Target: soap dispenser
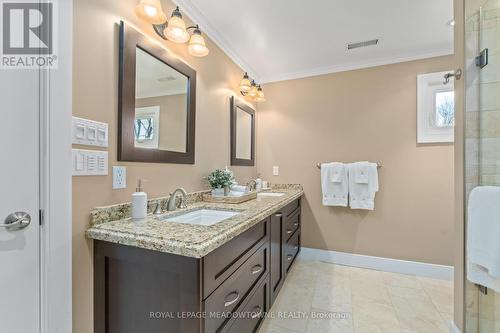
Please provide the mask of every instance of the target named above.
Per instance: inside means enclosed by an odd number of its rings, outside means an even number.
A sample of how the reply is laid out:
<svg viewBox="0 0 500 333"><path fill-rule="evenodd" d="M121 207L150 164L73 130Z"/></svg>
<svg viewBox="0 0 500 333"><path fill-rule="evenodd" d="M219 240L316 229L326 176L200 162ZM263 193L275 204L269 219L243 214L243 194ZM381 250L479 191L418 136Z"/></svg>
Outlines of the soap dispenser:
<svg viewBox="0 0 500 333"><path fill-rule="evenodd" d="M132 195L132 218L135 219L142 219L146 217L147 215L147 195L144 191L143 193L142 184L142 180L138 180L138 186L136 189L136 193L135 191Z"/></svg>

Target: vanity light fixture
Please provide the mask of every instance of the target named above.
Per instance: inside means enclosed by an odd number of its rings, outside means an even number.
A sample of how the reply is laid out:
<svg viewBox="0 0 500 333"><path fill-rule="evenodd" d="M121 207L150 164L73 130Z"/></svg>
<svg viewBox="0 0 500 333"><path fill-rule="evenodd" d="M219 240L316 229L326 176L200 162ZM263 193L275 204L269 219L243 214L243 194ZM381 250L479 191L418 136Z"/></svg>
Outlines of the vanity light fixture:
<svg viewBox="0 0 500 333"><path fill-rule="evenodd" d="M172 13L170 19L167 20L167 18L161 7L160 0L140 0L139 4L136 7L136 14L142 19L152 24L155 31L161 38L177 43L185 43L189 41L188 51L192 56L201 57L208 55L209 50L206 46L204 38L198 25L186 27L186 24L182 17L182 15L178 6L176 8ZM188 30L193 29L191 37Z"/></svg>
<svg viewBox="0 0 500 333"><path fill-rule="evenodd" d="M254 80L251 80L246 72L245 73L241 81L239 86L240 92L243 96L247 96L251 97L254 101L259 102L263 102L266 100L261 86L259 85L261 84L256 84Z"/></svg>

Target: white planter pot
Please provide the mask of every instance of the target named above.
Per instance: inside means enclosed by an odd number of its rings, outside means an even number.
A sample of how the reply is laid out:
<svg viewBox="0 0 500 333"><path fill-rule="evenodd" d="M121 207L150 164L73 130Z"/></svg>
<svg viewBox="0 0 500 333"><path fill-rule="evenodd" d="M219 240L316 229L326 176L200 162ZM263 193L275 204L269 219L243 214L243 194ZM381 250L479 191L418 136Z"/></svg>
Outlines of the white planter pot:
<svg viewBox="0 0 500 333"><path fill-rule="evenodd" d="M224 196L224 188L220 188L218 189L212 189L212 196L217 197L217 196L221 197L219 196Z"/></svg>

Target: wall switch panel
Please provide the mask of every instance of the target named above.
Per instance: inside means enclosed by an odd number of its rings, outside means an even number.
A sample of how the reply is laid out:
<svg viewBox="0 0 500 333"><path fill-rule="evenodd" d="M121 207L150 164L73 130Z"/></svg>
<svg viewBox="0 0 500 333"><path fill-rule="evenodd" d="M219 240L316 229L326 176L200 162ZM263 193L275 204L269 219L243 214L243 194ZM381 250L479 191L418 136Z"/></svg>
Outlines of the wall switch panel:
<svg viewBox="0 0 500 333"><path fill-rule="evenodd" d="M96 151L90 150L72 149L73 169L73 176L100 175L108 175L108 151Z"/></svg>
<svg viewBox="0 0 500 333"><path fill-rule="evenodd" d="M104 147L108 147L108 124L106 123L98 122L76 117L72 117L72 144L86 145Z"/></svg>
<svg viewBox="0 0 500 333"><path fill-rule="evenodd" d="M122 166L114 166L112 167L113 175L113 184L112 188L115 189L122 189L126 188L126 167Z"/></svg>
<svg viewBox="0 0 500 333"><path fill-rule="evenodd" d="M279 174L279 166L273 166L273 176L278 176Z"/></svg>

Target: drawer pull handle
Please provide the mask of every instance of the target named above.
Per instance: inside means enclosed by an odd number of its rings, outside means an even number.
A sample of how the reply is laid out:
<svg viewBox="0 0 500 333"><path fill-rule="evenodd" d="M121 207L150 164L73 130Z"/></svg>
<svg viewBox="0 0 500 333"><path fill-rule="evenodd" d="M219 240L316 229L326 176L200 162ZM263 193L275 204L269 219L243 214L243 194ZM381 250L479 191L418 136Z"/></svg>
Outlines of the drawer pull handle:
<svg viewBox="0 0 500 333"><path fill-rule="evenodd" d="M236 302L237 302L240 296L238 292L236 291L233 292L229 294L225 297L225 301L224 306L227 307L232 305Z"/></svg>
<svg viewBox="0 0 500 333"><path fill-rule="evenodd" d="M289 229L287 229L287 234L292 234L293 232L293 230Z"/></svg>
<svg viewBox="0 0 500 333"><path fill-rule="evenodd" d="M294 248L296 251L298 249L298 245L295 245Z"/></svg>
<svg viewBox="0 0 500 333"><path fill-rule="evenodd" d="M299 223L297 222L295 222L294 225L294 227L298 227Z"/></svg>
<svg viewBox="0 0 500 333"><path fill-rule="evenodd" d="M276 213L275 216L279 218L280 218L284 215L281 213Z"/></svg>
<svg viewBox="0 0 500 333"><path fill-rule="evenodd" d="M290 261L294 258L293 257L292 255L288 255L287 258L288 261Z"/></svg>
<svg viewBox="0 0 500 333"><path fill-rule="evenodd" d="M254 275L260 273L262 270L262 265L256 265L252 267L251 272Z"/></svg>
<svg viewBox="0 0 500 333"><path fill-rule="evenodd" d="M260 317L262 314L262 310L261 306L255 306L253 309L253 310L251 314L251 318L254 319Z"/></svg>

